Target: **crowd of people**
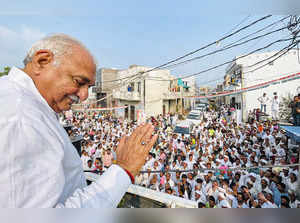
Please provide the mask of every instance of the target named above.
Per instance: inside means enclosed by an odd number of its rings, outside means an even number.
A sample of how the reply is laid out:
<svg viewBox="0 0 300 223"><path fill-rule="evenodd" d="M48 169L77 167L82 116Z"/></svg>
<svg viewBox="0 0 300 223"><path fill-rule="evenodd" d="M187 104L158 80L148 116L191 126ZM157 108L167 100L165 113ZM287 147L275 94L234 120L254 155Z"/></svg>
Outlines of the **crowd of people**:
<svg viewBox="0 0 300 223"><path fill-rule="evenodd" d="M189 135L173 133L177 118L173 115L161 115L148 119L155 127L155 131L159 136L148 157L140 173L135 178L135 184L172 195L195 201L199 208L300 208L300 201L296 199L296 195L298 176L299 147L291 142L275 121L258 121L254 118L251 123L243 123L237 124L234 119L228 119L227 112L223 109L219 111L202 111L202 120L199 125L195 125ZM129 136L138 125L137 123L122 119L96 113L87 114L78 112L73 114L71 120L74 129L70 134L83 134L82 153L82 161L84 170L101 174L116 161L116 150L122 136Z"/></svg>

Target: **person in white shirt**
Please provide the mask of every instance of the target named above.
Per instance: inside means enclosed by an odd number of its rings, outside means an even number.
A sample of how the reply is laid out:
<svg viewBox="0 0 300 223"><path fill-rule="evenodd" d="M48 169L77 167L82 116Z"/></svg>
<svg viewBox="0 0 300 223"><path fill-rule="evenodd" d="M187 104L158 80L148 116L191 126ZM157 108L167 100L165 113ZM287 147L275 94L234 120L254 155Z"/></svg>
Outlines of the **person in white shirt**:
<svg viewBox="0 0 300 223"><path fill-rule="evenodd" d="M279 120L279 108L280 102L277 95L275 95L272 101L271 109L272 113L272 119L275 120Z"/></svg>
<svg viewBox="0 0 300 223"><path fill-rule="evenodd" d="M290 173L290 177L287 183L287 186L289 190L296 192L297 187L298 183L297 181L297 177L295 173Z"/></svg>
<svg viewBox="0 0 300 223"><path fill-rule="evenodd" d="M83 150L81 158L83 167L85 170L87 166L87 163L90 158L85 150Z"/></svg>
<svg viewBox="0 0 300 223"><path fill-rule="evenodd" d="M139 173L139 174L135 176L135 184L138 185L142 186L143 181L144 179L143 178L143 174Z"/></svg>
<svg viewBox="0 0 300 223"><path fill-rule="evenodd" d="M269 100L270 100L266 93L263 93L263 96L259 97L257 100L260 102L261 106L261 111L265 113L267 112L266 109L266 105Z"/></svg>
<svg viewBox="0 0 300 223"><path fill-rule="evenodd" d="M171 174L170 173L166 173L166 185L168 183L173 190L175 185L175 184L173 180L171 178Z"/></svg>
<svg viewBox="0 0 300 223"><path fill-rule="evenodd" d="M45 207L111 207L116 207L144 163L146 157L158 136L151 137L154 130L153 126L149 124L137 128L135 132L128 139L122 138L118 148L116 165L112 165L97 181L88 186L83 171L82 162L63 127L59 123L57 114L70 109L72 103L87 99L89 86L94 85L96 69L95 61L86 48L76 40L63 34L56 34L44 38L33 45L24 60L25 66L23 70L13 67L7 76L0 78L0 104L5 105L5 109L0 109L0 137L2 141L0 148L1 155L0 162L2 166L0 173L1 178L0 191L0 207Z"/></svg>
<svg viewBox="0 0 300 223"><path fill-rule="evenodd" d="M268 200L267 200L263 194L264 193L258 193L258 203L261 207L262 208L275 208L273 204Z"/></svg>

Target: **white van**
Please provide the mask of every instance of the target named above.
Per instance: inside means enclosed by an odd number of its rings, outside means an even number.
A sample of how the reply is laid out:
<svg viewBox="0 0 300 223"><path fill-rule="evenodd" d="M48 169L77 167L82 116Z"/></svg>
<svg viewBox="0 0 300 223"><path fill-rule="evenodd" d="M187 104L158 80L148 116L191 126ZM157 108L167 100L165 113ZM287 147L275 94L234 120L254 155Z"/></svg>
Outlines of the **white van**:
<svg viewBox="0 0 300 223"><path fill-rule="evenodd" d="M173 132L179 135L185 134L184 135L186 136L184 137L189 137L192 132L194 124L193 122L186 120L183 121L176 125L174 130Z"/></svg>
<svg viewBox="0 0 300 223"><path fill-rule="evenodd" d="M186 120L191 122L195 124L195 125L199 125L201 123L202 115L200 114L195 113L191 113L187 116Z"/></svg>

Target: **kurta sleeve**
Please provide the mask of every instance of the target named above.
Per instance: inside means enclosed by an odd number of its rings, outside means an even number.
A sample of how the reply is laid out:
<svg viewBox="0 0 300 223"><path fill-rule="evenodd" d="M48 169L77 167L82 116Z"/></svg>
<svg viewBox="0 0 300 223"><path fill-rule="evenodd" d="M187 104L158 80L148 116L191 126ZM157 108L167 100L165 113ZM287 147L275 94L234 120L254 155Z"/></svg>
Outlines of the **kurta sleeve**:
<svg viewBox="0 0 300 223"><path fill-rule="evenodd" d="M126 173L122 168L117 165L112 165L103 175L98 178L96 182L95 182L83 189L77 189L73 195L67 199L65 203L56 205L56 207L61 208L112 208L117 207L121 199L126 192L131 183L130 179Z"/></svg>
<svg viewBox="0 0 300 223"><path fill-rule="evenodd" d="M65 195L65 177L68 173L64 166L64 162L73 157L66 157L62 144L55 133L46 128L47 125L36 123L35 124L19 121L7 122L5 126L1 126L1 137L3 141L1 161L0 180L0 207L29 207L90 208L111 208L116 207L132 182L125 171L117 165L113 165L95 182L90 185L83 188L79 187L71 194L60 202ZM79 177L84 178L82 170Z"/></svg>

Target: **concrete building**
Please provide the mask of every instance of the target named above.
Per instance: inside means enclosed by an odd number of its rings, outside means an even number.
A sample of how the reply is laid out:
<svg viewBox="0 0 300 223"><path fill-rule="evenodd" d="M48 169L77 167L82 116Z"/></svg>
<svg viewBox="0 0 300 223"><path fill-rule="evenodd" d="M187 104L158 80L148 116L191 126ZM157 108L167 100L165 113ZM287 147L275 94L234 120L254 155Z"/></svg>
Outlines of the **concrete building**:
<svg viewBox="0 0 300 223"><path fill-rule="evenodd" d="M222 106L220 105L225 104L225 97L217 97L216 99L216 103L218 106ZM217 93L225 91L224 90L224 85L222 84L217 84L216 89L216 91Z"/></svg>
<svg viewBox="0 0 300 223"><path fill-rule="evenodd" d="M132 120L136 120L139 113L143 113L147 117L154 116L159 114L181 112L186 109L190 109L193 99L185 98L186 97L195 95L195 81L192 77L183 81L184 85L181 87L177 87L177 81L175 77L171 75L169 70L156 70L143 74L143 72L147 71L151 68L136 65L132 65L128 69L113 71L103 70L102 75L101 92L103 95L112 93L110 97L108 97L107 102L112 101L111 106L126 106L126 109L119 109L115 110L115 116L122 117ZM112 73L114 76L114 80L119 79L120 81L113 82L113 86L110 82L106 82L103 80L108 80L108 76Z"/></svg>
<svg viewBox="0 0 300 223"><path fill-rule="evenodd" d="M97 99L100 99L112 94L113 93L113 89L116 89L119 85L120 84L118 80L119 78L118 73L120 70L113 68L102 68L98 70L97 74L96 85L99 86L100 90L97 95ZM112 97L108 97L107 100L102 100L97 103L97 107L112 107L116 106L116 102Z"/></svg>
<svg viewBox="0 0 300 223"><path fill-rule="evenodd" d="M227 67L225 76L224 77L224 90L237 90L272 80L291 74L300 72L300 63L298 60L298 49L293 49L272 63L271 61L277 57L273 56L278 52L273 52L253 54L249 56L239 59L236 57L234 62ZM257 99L265 92L270 99L274 98L272 93L276 92L279 98L287 96L289 93L295 96L297 87L300 87L300 79L290 81L270 86L263 88L234 95L226 96L225 102L236 106L238 119L245 121L247 120L248 112L256 108L260 108L260 104ZM271 103L267 104L267 113L271 114ZM262 68L255 70L257 68L265 64L268 64ZM252 65L264 60L265 61L254 66Z"/></svg>

